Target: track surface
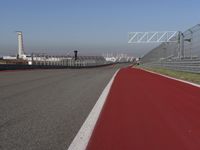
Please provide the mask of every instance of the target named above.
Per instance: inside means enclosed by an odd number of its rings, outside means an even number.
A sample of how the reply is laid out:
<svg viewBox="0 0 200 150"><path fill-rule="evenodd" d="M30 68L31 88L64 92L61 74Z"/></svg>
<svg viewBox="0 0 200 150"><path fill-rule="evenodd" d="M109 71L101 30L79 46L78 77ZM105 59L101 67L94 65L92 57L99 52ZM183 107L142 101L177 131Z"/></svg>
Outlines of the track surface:
<svg viewBox="0 0 200 150"><path fill-rule="evenodd" d="M196 87L160 76L137 69L129 68L120 70L115 79L100 116L98 120L87 148L87 150L200 150L200 88Z"/></svg>
<svg viewBox="0 0 200 150"><path fill-rule="evenodd" d="M102 91L117 69L124 65L118 65L116 66L109 66L100 68L71 70L70 69L62 70L44 70L0 72L0 149L3 150L52 150L58 150L67 149L67 148L71 142L91 110L99 97Z"/></svg>

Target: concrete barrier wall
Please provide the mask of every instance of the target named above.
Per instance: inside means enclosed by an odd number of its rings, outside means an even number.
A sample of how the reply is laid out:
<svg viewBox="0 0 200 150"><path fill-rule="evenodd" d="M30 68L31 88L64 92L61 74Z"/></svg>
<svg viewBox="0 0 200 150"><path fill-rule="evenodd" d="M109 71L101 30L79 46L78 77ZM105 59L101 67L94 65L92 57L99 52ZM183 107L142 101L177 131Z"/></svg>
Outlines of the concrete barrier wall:
<svg viewBox="0 0 200 150"><path fill-rule="evenodd" d="M101 64L89 66L64 66L50 65L52 66L48 65L26 65L18 64L20 65L10 64L0 64L0 71L7 70L21 70L36 69L74 69L89 68L102 67L111 65L114 63L109 63L107 64Z"/></svg>

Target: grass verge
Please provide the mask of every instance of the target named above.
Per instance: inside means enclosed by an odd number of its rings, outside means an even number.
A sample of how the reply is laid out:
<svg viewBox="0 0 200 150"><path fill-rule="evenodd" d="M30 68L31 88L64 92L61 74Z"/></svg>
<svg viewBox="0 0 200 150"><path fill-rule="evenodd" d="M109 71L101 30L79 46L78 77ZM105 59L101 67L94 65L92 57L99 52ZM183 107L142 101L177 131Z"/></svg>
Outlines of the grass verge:
<svg viewBox="0 0 200 150"><path fill-rule="evenodd" d="M166 75L172 77L179 79L180 79L191 82L196 83L200 85L200 74L196 73L193 73L181 71L177 71L169 69L157 67L153 67L139 66L139 68L141 68L155 72Z"/></svg>

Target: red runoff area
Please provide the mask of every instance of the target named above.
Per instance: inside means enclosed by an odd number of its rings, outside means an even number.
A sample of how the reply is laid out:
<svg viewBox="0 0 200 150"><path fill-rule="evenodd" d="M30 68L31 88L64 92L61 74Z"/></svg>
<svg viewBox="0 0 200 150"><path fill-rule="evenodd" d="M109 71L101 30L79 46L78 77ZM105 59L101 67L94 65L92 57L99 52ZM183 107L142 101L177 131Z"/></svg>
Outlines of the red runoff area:
<svg viewBox="0 0 200 150"><path fill-rule="evenodd" d="M125 68L120 70L116 77L112 86L106 102L101 113L87 147L87 150L200 150L200 88L184 83L154 74L139 69Z"/></svg>

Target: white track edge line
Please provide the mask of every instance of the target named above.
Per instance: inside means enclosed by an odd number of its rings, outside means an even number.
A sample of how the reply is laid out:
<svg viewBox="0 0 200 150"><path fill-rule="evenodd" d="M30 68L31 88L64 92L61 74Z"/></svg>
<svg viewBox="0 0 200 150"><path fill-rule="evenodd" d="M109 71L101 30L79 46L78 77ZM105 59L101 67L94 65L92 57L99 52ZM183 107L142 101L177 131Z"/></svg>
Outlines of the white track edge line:
<svg viewBox="0 0 200 150"><path fill-rule="evenodd" d="M179 79L169 76L165 75L152 71L146 70L147 69L138 68L140 69L151 73L159 75L164 77L178 81L189 84L193 86L198 87L200 88L200 85L198 84L197 84L187 81Z"/></svg>
<svg viewBox="0 0 200 150"><path fill-rule="evenodd" d="M89 141L95 126L100 114L107 97L113 82L115 77L119 70L120 69L118 69L113 76L103 91L93 108L83 124L75 137L69 147L68 150L85 150Z"/></svg>

